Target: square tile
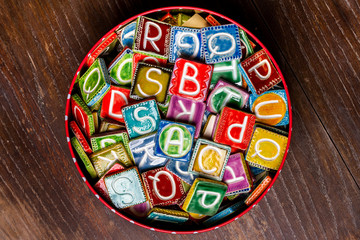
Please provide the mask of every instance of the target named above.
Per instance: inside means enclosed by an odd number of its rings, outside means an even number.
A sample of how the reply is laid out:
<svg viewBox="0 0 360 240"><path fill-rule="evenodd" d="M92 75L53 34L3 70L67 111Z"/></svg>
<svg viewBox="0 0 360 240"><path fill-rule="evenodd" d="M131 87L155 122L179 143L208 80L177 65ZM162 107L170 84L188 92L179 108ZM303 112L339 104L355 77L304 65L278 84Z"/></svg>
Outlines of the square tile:
<svg viewBox="0 0 360 240"><path fill-rule="evenodd" d="M214 215L218 210L221 204L227 190L227 187L225 183L220 182L208 179L201 178L197 178L194 182L186 198L182 209L186 211L186 212L200 214L210 216Z"/></svg>
<svg viewBox="0 0 360 240"><path fill-rule="evenodd" d="M235 59L235 60L225 62L215 63L214 66L213 73L211 79L210 89L213 89L219 80L221 79L240 87L242 86L242 78L241 73L239 67L240 60L239 59Z"/></svg>
<svg viewBox="0 0 360 240"><path fill-rule="evenodd" d="M158 156L180 161L189 161L190 157L191 157L192 147L195 131L195 127L191 125L165 120L160 120L159 128L156 134L155 145L155 155Z"/></svg>
<svg viewBox="0 0 360 240"><path fill-rule="evenodd" d="M100 104L102 99L107 92L110 88L110 81L107 68L105 62L102 58L98 58L80 78L79 81L79 87L81 92L82 98L89 108L92 110L98 105Z"/></svg>
<svg viewBox="0 0 360 240"><path fill-rule="evenodd" d="M254 113L256 117L256 121L262 123L273 126L281 126L289 124L289 118L288 103L286 94L285 90L271 90L259 95L251 95L249 100L249 104L250 110Z"/></svg>
<svg viewBox="0 0 360 240"><path fill-rule="evenodd" d="M155 134L148 134L150 135L141 136L137 138L130 140L129 145L134 161L138 168L141 173L148 170L161 167L165 165L168 160L167 158L159 157L154 155L155 143Z"/></svg>
<svg viewBox="0 0 360 240"><path fill-rule="evenodd" d="M123 144L126 150L130 157L129 139L126 131L124 130L118 130L120 131L115 131L103 133L95 134L91 137L90 136L90 141L94 152L112 145L114 144L121 143Z"/></svg>
<svg viewBox="0 0 360 240"><path fill-rule="evenodd" d="M175 27L177 26L171 28L170 52L169 62L174 63L177 58L183 58L196 60L201 61L203 57L201 35L200 29L189 28L183 27Z"/></svg>
<svg viewBox="0 0 360 240"><path fill-rule="evenodd" d="M126 48L113 60L108 69L110 80L117 85L125 86L129 87L131 86L132 76L132 72L133 54L132 50L128 48Z"/></svg>
<svg viewBox="0 0 360 240"><path fill-rule="evenodd" d="M178 224L182 224L186 222L189 218L189 214L185 212L176 210L168 209L157 208L153 208L149 213L147 219L147 221L154 222L154 221L158 221L167 223Z"/></svg>
<svg viewBox="0 0 360 240"><path fill-rule="evenodd" d="M133 167L118 173L105 177L105 182L110 198L112 202L116 207L120 209L127 208L131 206L143 203L147 201L147 199L141 179L141 177L136 167Z"/></svg>
<svg viewBox="0 0 360 240"><path fill-rule="evenodd" d="M120 43L123 48L128 47L128 48L132 48L133 46L134 39L136 28L136 24L137 24L136 20L125 25L121 26L117 29L116 28L115 32L117 35Z"/></svg>
<svg viewBox="0 0 360 240"><path fill-rule="evenodd" d="M242 153L231 154L225 168L225 172L222 181L226 183L228 185L228 189L226 193L226 196L235 195L241 193L245 193L251 191L252 184L252 180L250 176L249 171Z"/></svg>
<svg viewBox="0 0 360 240"><path fill-rule="evenodd" d="M111 200L107 189L105 183L105 176L114 174L122 171L126 169L119 163L114 163L103 175L96 183L94 186L93 186L97 193L108 202L111 202Z"/></svg>
<svg viewBox="0 0 360 240"><path fill-rule="evenodd" d="M137 25L135 35L134 43L133 47L134 51L143 52L150 52L154 54L158 55L162 57L168 58L169 54L169 45L170 39L171 25L166 23L154 20L146 17L140 16L137 20Z"/></svg>
<svg viewBox="0 0 360 240"><path fill-rule="evenodd" d="M155 131L159 129L160 116L158 108L155 99L151 99L129 105L122 108L122 112L125 122L125 123L130 139L144 135Z"/></svg>
<svg viewBox="0 0 360 240"><path fill-rule="evenodd" d="M72 114L78 125L82 130L88 138L89 137L95 133L94 119L92 114L88 107L78 94L73 94L71 98L71 106Z"/></svg>
<svg viewBox="0 0 360 240"><path fill-rule="evenodd" d="M188 171L208 178L220 181L222 180L226 165L231 151L230 147L225 145L216 143L205 139L198 139L194 148Z"/></svg>
<svg viewBox="0 0 360 240"><path fill-rule="evenodd" d="M237 148L243 150L247 149L251 138L255 123L256 118L255 115L238 110L227 107L224 107L220 115L216 129L214 135L214 141L220 143L228 145L234 148Z"/></svg>
<svg viewBox="0 0 360 240"><path fill-rule="evenodd" d="M167 170L163 167L155 169L142 173L142 176L147 193L149 197L150 202L152 206L158 206L162 205L163 206L176 204L183 195L185 193L180 179L175 175Z"/></svg>
<svg viewBox="0 0 360 240"><path fill-rule="evenodd" d="M286 149L288 138L284 136L273 131L268 130L261 127L257 126L254 131L246 156L246 160L250 165L267 170L278 170L282 162Z"/></svg>
<svg viewBox="0 0 360 240"><path fill-rule="evenodd" d="M220 62L230 61L236 59L240 59L242 55L241 48L240 38L238 26L234 24L230 24L226 25L206 27L201 29L202 39L205 57L206 64L212 64Z"/></svg>
<svg viewBox="0 0 360 240"><path fill-rule="evenodd" d="M123 144L122 143L118 143L107 147L95 152L89 156L94 166L96 171L99 178L116 162L121 164L126 167L134 166L133 165L133 163L130 158Z"/></svg>
<svg viewBox="0 0 360 240"><path fill-rule="evenodd" d="M232 107L237 109L241 109L245 107L247 103L250 96L248 92L240 88L226 82L222 80L219 80L209 95L207 102L207 111L214 113L219 113L223 107L227 106Z"/></svg>
<svg viewBox="0 0 360 240"><path fill-rule="evenodd" d="M161 104L164 104L167 98L167 93L171 75L171 69L161 67L154 65L146 64L148 63L139 62L136 68L133 80L130 97L137 100L146 98L151 97L155 97L156 101Z"/></svg>
<svg viewBox="0 0 360 240"><path fill-rule="evenodd" d="M100 112L100 117L103 118L107 118L124 123L124 119L121 110L122 107L128 104L129 104L130 100L130 89L129 89L125 87L111 86L109 91L104 97L102 101L102 104Z"/></svg>
<svg viewBox="0 0 360 240"><path fill-rule="evenodd" d="M204 101L206 98L210 82L213 66L184 59L178 58L175 63L170 83L169 92L170 94L192 99L199 101Z"/></svg>

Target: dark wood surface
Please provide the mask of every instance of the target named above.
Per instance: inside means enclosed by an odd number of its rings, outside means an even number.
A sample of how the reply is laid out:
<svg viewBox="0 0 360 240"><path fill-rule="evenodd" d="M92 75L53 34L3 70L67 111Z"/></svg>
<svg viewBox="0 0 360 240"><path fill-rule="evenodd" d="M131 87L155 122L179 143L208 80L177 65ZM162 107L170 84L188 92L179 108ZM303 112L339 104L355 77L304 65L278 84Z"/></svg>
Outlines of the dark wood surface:
<svg viewBox="0 0 360 240"><path fill-rule="evenodd" d="M355 0L342 0L322 1L318 0L238 1L164 1L120 1L104 0L26 1L1 0L0 5L0 73L1 104L0 159L0 239L181 239L360 239L360 233L360 97L360 2ZM250 30L266 45L280 66L289 88L293 109L293 135L289 153L283 169L273 188L257 206L237 221L211 232L189 236L172 235L153 232L131 224L114 214L98 200L94 196L83 182L71 159L65 137L64 120L66 97L73 76L81 61L92 46L115 25L134 15L153 8L169 5L193 5L215 11L230 17Z"/></svg>

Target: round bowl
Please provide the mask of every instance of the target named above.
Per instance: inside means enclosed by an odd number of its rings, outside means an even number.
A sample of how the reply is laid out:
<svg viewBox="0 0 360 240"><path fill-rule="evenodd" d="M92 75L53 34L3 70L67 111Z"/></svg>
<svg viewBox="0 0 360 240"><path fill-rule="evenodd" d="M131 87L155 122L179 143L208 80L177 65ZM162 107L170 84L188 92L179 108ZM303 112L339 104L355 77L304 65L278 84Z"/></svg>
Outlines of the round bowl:
<svg viewBox="0 0 360 240"><path fill-rule="evenodd" d="M78 68L70 86L69 92L67 96L65 115L65 127L68 146L74 163L84 182L95 196L97 198L114 213L131 223L150 230L155 231L174 234L194 234L213 230L230 223L239 218L256 206L271 188L280 173L288 153L292 129L292 113L289 93L284 78L278 65L268 50L254 35L245 28L233 20L216 12L200 8L184 6L175 6L171 7L159 8L144 12L132 17L117 25L106 34L92 47L87 55L83 60ZM100 44L113 32L120 26L126 24L140 16L146 16L161 12L166 13L169 11L174 11L177 10L181 10L191 12L198 11L210 14L226 22L234 24L245 31L250 39L266 51L279 74L282 80L283 87L286 92L288 102L289 118L289 124L287 128L288 132L288 140L285 153L280 166L276 173L273 177L271 182L258 198L250 205L228 218L219 222L219 223L211 227L191 226L190 227L186 226L177 229L169 228L164 224L164 226L160 228L132 218L128 215L119 211L106 201L96 192L83 172L82 166L79 165L74 153L73 148L70 142L70 138L69 123L72 117L71 115L70 100L72 91L77 78L83 68L86 64L90 55L95 49Z"/></svg>

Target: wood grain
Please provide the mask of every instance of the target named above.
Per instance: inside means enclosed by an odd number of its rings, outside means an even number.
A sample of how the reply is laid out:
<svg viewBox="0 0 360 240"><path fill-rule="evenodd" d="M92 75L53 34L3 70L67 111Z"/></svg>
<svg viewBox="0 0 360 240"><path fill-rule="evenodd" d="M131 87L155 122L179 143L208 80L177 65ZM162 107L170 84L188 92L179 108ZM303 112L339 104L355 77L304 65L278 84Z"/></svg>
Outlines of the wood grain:
<svg viewBox="0 0 360 240"><path fill-rule="evenodd" d="M82 180L72 162L66 142L63 124L67 92L76 69L91 46L116 24L140 12L169 4L161 1L73 1L0 1L0 83L1 93L0 170L0 239L83 239L87 238L124 239L320 239L359 239L360 212L359 171L360 142L359 121L359 93L360 54L359 1L328 1L231 1L212 4L206 1L197 1L196 6L220 12L245 26L263 41L275 58L284 74L289 89L293 107L293 136L290 151L284 168L273 188L255 208L238 220L215 231L191 236L180 236L152 232L129 223L114 214L94 197ZM183 5L184 1L172 1L172 5Z"/></svg>

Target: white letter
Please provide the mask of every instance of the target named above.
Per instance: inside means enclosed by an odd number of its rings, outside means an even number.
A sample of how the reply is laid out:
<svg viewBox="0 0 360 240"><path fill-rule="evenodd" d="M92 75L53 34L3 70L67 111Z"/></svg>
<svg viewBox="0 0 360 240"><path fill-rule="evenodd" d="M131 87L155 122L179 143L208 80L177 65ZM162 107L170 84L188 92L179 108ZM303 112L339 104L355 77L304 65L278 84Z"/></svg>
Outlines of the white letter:
<svg viewBox="0 0 360 240"><path fill-rule="evenodd" d="M255 110L254 109L256 117L260 119L268 119L279 118L283 116L281 114L265 115L260 115L259 112L259 108L263 106L264 105L276 103L280 102L277 100L268 100L270 101L265 101L260 103L256 105Z"/></svg>
<svg viewBox="0 0 360 240"><path fill-rule="evenodd" d="M159 164L162 162L163 162L167 159L166 158L158 157L153 155L153 153L152 153L155 146L155 143L153 142L149 144L139 148L137 148L132 152L139 153L144 151L143 156L143 157L138 165L138 167L142 167L145 163L148 158L151 162L150 164L151 166ZM151 148L151 152L150 150Z"/></svg>
<svg viewBox="0 0 360 240"><path fill-rule="evenodd" d="M100 146L101 148L105 148L105 144L108 143L112 144L117 142L113 139L102 139L100 142Z"/></svg>
<svg viewBox="0 0 360 240"><path fill-rule="evenodd" d="M153 188L156 194L160 199L164 201L172 199L175 196L176 192L176 188L175 181L173 177L169 172L164 171L160 171L156 173L154 177L153 176L149 176L149 179L153 180ZM158 190L157 186L157 182L161 180L157 177L160 175L166 175L170 181L171 183L171 189L172 191L170 195L169 196L165 196L161 195L159 191Z"/></svg>
<svg viewBox="0 0 360 240"><path fill-rule="evenodd" d="M192 59L196 57L199 51L199 48L200 44L196 34L195 33L187 32L181 32L179 35L179 37L177 39L176 45L183 48L191 48L192 45L187 43L182 43L181 41L184 37L189 36L193 38L194 40L195 48L194 53L190 56L188 58Z"/></svg>
<svg viewBox="0 0 360 240"><path fill-rule="evenodd" d="M83 129L85 130L86 126L85 125L85 120L83 115L81 111L78 106L75 106L74 109L74 116L77 121L80 122L77 116L77 109L79 113L80 112L81 117L82 121L81 121Z"/></svg>
<svg viewBox="0 0 360 240"><path fill-rule="evenodd" d="M245 132L246 126L248 120L248 116L245 116L245 117L242 124L237 123L230 125L230 127L228 129L227 133L230 140L236 143L241 143L243 141L243 137ZM240 137L237 139L236 140L233 136L232 138L231 132L232 128L234 128L235 127L241 127Z"/></svg>
<svg viewBox="0 0 360 240"><path fill-rule="evenodd" d="M197 95L200 91L200 85L196 78L198 74L198 69L192 64L188 62L185 62L184 67L183 73L180 81L179 92L186 95L193 96ZM186 80L190 81L194 83L195 83L196 87L197 88L195 92L186 91L184 90L185 82ZM191 76L187 75L187 71L189 67L193 69L195 73L193 74L195 75Z"/></svg>
<svg viewBox="0 0 360 240"><path fill-rule="evenodd" d="M197 193L199 194L203 194L201 200L200 205L201 203L202 207L206 208L210 208L216 205L219 201L221 197L221 194L220 193L207 191L202 190L198 190ZM213 203L209 204L210 205L205 204L205 200L207 195L209 195L216 196L215 202L214 200Z"/></svg>
<svg viewBox="0 0 360 240"><path fill-rule="evenodd" d="M151 79L149 76L149 75L151 72L155 72L160 75L161 75L162 71L159 69L155 68L151 68L147 71L146 75L146 79L150 82L152 82L158 85L159 90L154 94L153 95L149 95L147 94L141 89L140 84L137 84L138 89L141 94L145 97L148 97L155 96L161 92L162 90L162 86L160 82L154 79Z"/></svg>
<svg viewBox="0 0 360 240"><path fill-rule="evenodd" d="M232 179L229 179L225 181L227 184L243 181L244 179L244 177L243 176L237 177L236 176L234 171L230 166L226 166L225 169L229 171L232 176Z"/></svg>
<svg viewBox="0 0 360 240"><path fill-rule="evenodd" d="M90 94L96 89L99 83L101 78L99 69L98 68L94 68L87 76L84 82L83 86L83 90L87 95L86 99L88 99L89 95ZM89 78L95 71L96 71L98 75L98 79L96 84L91 90L90 86L88 89L85 89L87 82Z"/></svg>
<svg viewBox="0 0 360 240"><path fill-rule="evenodd" d="M265 138L258 140L255 145L255 153L250 157L255 157L257 155L264 160L269 161L275 160L279 155L280 153L280 148L279 144L275 141L271 139ZM277 151L276 155L270 158L264 156L260 154L263 151L259 149L260 146L258 145L262 142L269 142L273 144L276 147Z"/></svg>
<svg viewBox="0 0 360 240"><path fill-rule="evenodd" d="M147 130L143 131L141 130L137 127L136 126L134 127L133 128L134 131L139 134L142 135L152 132L156 126L156 122L155 121L151 116L147 116L139 117L138 112L142 111L143 110L149 110L145 107L137 107L134 111L134 117L136 121L142 122L148 120L151 122L151 128L150 128Z"/></svg>
<svg viewBox="0 0 360 240"><path fill-rule="evenodd" d="M210 170L206 170L203 165L203 160L202 158L205 151L209 150L213 150L219 155L219 159L221 157L221 153L219 149L215 147L211 146L205 146L200 152L198 158L198 164L200 169L205 173L210 174L216 171L217 169L218 168L214 167ZM210 155L209 157L211 157Z"/></svg>
<svg viewBox="0 0 360 240"><path fill-rule="evenodd" d="M132 63L132 58L127 58L129 59L124 60L120 65L118 68L116 75L118 79L121 83L126 84L131 82L131 78L127 80L122 79L121 76L121 72L123 68L126 65L124 64L131 63Z"/></svg>
<svg viewBox="0 0 360 240"><path fill-rule="evenodd" d="M184 134L181 128L177 127L172 127L169 131L167 136L165 144L164 151L168 151L169 145L175 145L179 146L178 149L178 154L181 154L182 150L183 150ZM177 140L172 140L172 137L175 131L177 131L179 134L179 139Z"/></svg>
<svg viewBox="0 0 360 240"><path fill-rule="evenodd" d="M187 111L187 110L184 105L182 101L180 100L178 100L178 103L183 112L179 113L175 118L175 120L177 120L181 117L185 115L189 115L189 117L188 121L191 122L192 122L194 117L195 111L195 107L196 107L195 103L192 103L190 111Z"/></svg>
<svg viewBox="0 0 360 240"><path fill-rule="evenodd" d="M109 106L109 110L108 111L110 116L116 118L123 118L122 113L121 115L121 111L120 114L118 114L114 113L113 109L114 107L114 102L116 93L117 94L121 96L125 102L125 105L129 104L128 103L128 101L124 93L121 92L117 90L112 90L111 95Z"/></svg>
<svg viewBox="0 0 360 240"><path fill-rule="evenodd" d="M150 43L157 52L160 52L160 50L156 44L155 45L155 41L157 41L161 38L162 34L161 28L155 23L149 21L145 23L145 30L143 44L143 48L146 49L147 41L151 42ZM150 25L156 28L158 32L158 35L154 37L150 37L148 36L149 32Z"/></svg>
<svg viewBox="0 0 360 240"><path fill-rule="evenodd" d="M227 33L217 33L213 35L212 35L209 40L208 45L209 43L209 51L211 52L210 57L211 59L215 54L220 55L225 55L230 53L235 50L235 40L233 36L231 34ZM219 48L219 46L217 46L214 48L213 49L212 42L217 36L221 37L222 36L227 37L229 38L231 42L231 46L228 50L220 52L217 52L217 51Z"/></svg>
<svg viewBox="0 0 360 240"><path fill-rule="evenodd" d="M271 74L271 68L270 64L267 59L262 60L260 63L258 63L254 66L248 70L249 73L253 71L255 71L255 73L258 77L261 80L265 80L269 78ZM265 63L268 69L268 71L266 75L265 76L261 75L257 69L258 68L262 66L263 65L264 65Z"/></svg>

